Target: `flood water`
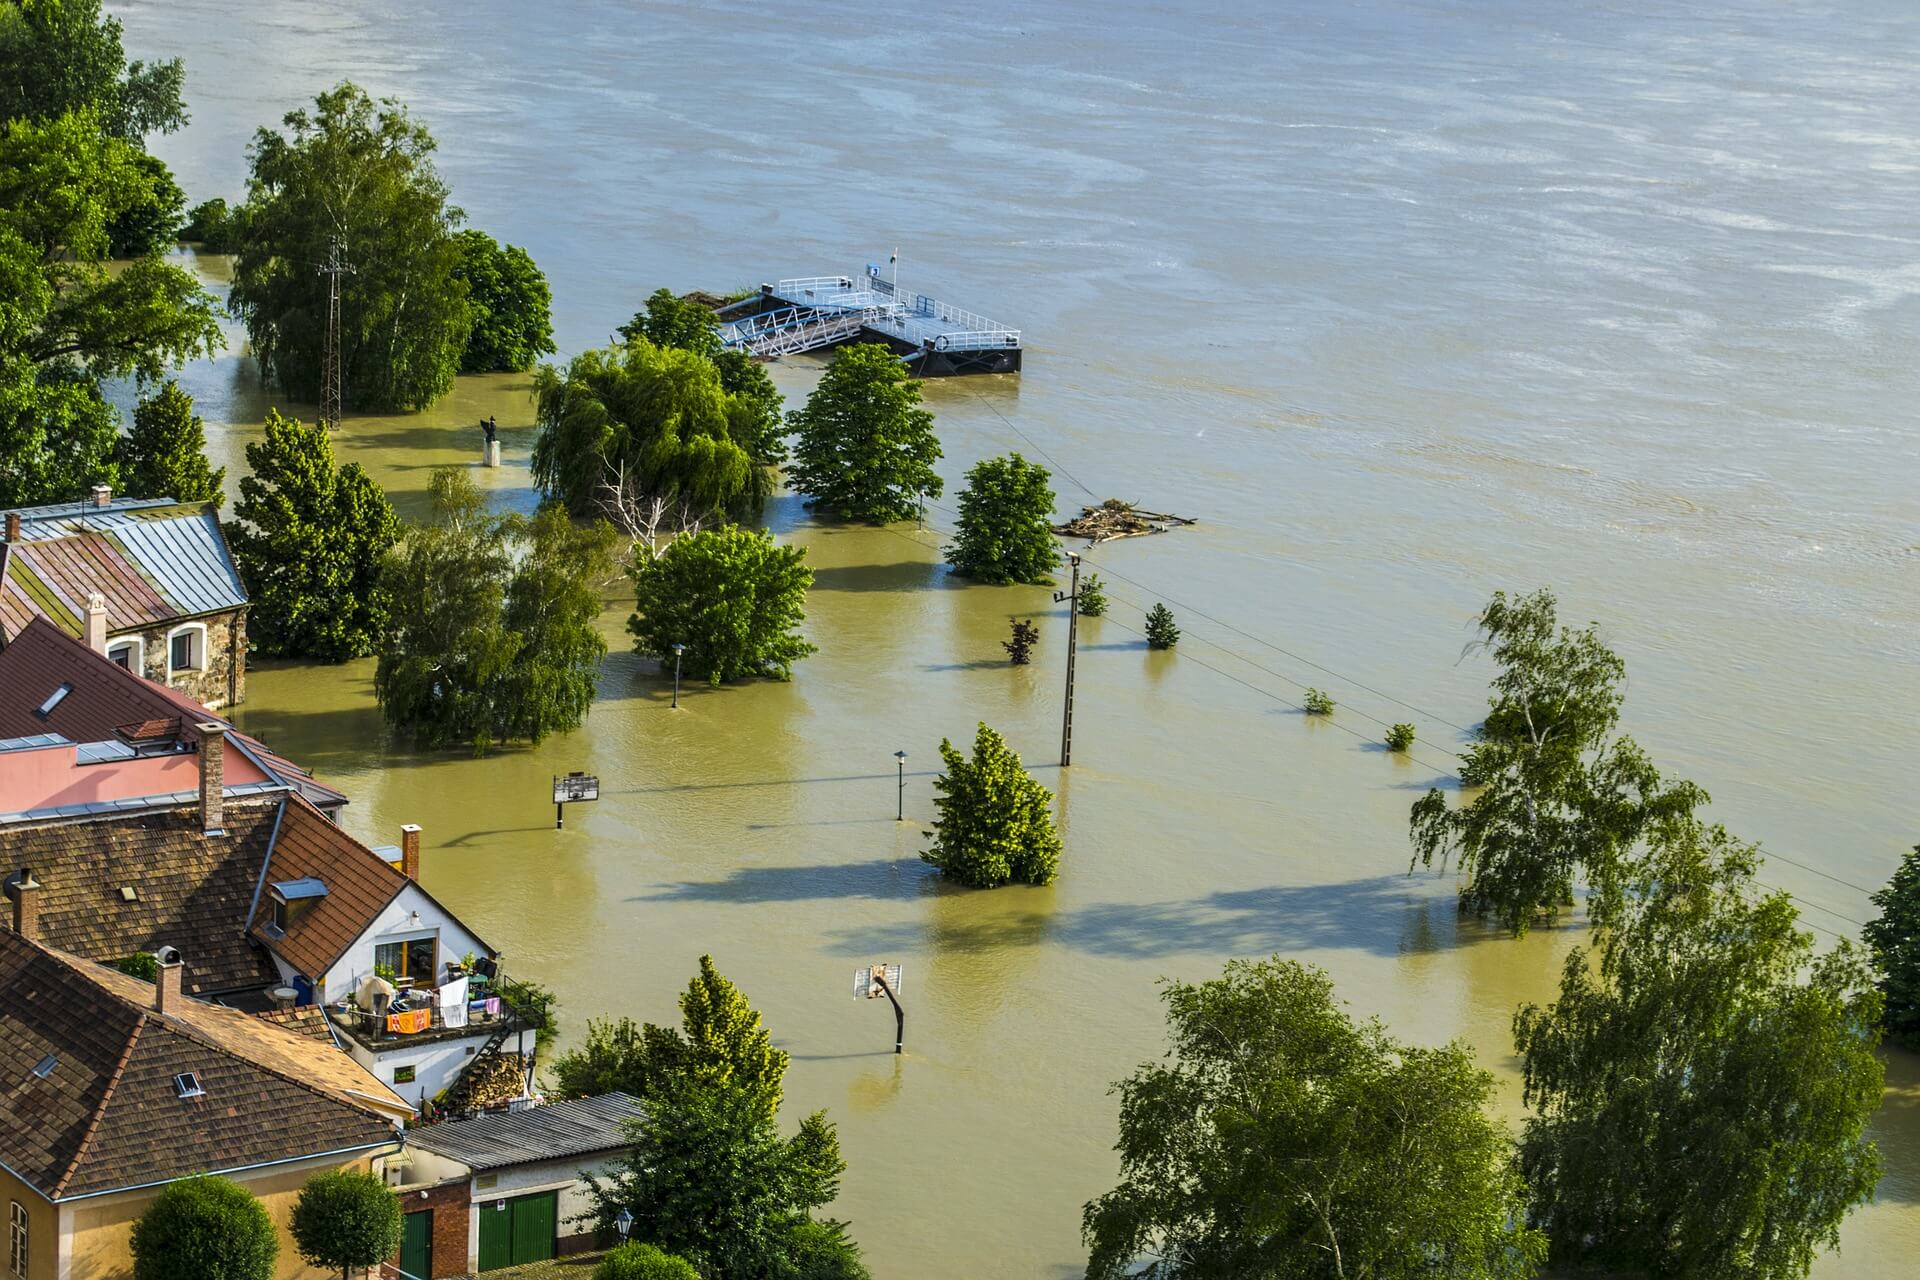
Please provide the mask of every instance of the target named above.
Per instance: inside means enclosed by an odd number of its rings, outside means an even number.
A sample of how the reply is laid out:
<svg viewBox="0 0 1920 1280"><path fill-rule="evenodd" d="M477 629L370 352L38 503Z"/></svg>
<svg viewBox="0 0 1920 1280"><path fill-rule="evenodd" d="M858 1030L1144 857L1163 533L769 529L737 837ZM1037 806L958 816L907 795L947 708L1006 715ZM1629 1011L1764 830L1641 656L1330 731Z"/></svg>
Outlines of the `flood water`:
<svg viewBox="0 0 1920 1280"><path fill-rule="evenodd" d="M683 693L624 649L624 603L610 602L601 697L580 733L482 760L415 754L385 741L366 664L256 668L239 721L350 792L347 826L371 841L423 824L425 883L525 973L557 988L571 1035L600 1014L667 1020L702 951L743 985L792 1059L787 1109L829 1108L851 1165L839 1203L880 1277L1077 1276L1079 1207L1113 1179L1114 1081L1162 1047L1157 977L1206 978L1228 957L1280 953L1327 967L1353 1007L1424 1043L1462 1037L1500 1077L1504 1113L1520 1116L1508 1024L1517 1002L1550 998L1571 929L1511 941L1456 920L1450 880L1407 876L1406 806L1446 771L1483 701L1487 668L1460 652L1488 592L1553 584L1570 619L1598 619L1631 668L1626 725L1666 768L1710 789L1715 817L1773 850L1765 878L1797 895L1823 939L1853 931L1920 824L1912 778L1920 693L1920 379L1913 356L1920 323L1920 15L1904 3L1548 6L1522 1L924 6L340 1L323 7L172 0L118 6L134 56L185 56L192 127L157 144L192 198L240 195L249 134L343 77L406 100L439 138L441 169L474 224L530 250L552 279L562 351L601 344L654 287L725 289L902 256L901 281L1026 330L1024 374L930 385L950 491L973 460L1017 448L1053 461L1062 505L1112 495L1203 518L1193 529L1098 549L1116 609L1083 628L1074 766L1056 767L1065 618L1042 589L961 587L942 573L938 530L823 527L783 496L767 522L810 552L809 659L792 682ZM968 738L981 718L1000 728L1059 798L1067 852L1053 888L948 892L917 861L940 737ZM349 420L339 442L417 515L432 466L478 459L480 416L498 414L509 465L475 475L505 506L530 507L526 379L468 379L428 414ZM1920 1065L1895 1053L1877 1132L1888 1174L1819 1277L1903 1276L1920 1246ZM268 403L236 335L232 351L183 375L235 476ZM877 957L904 963L908 1054L894 1058L886 1009L849 998L852 969ZM553 831L548 778L575 768L602 775L603 796ZM1011 616L1035 617L1044 638L1035 666L1010 670L999 647ZM1186 632L1175 654L1144 650L1141 613L1165 598ZM1385 722L1419 723L1413 760L1377 748ZM1298 714L1305 684L1340 700L1331 724ZM774 369L796 402L820 367L803 359ZM907 824L895 823L895 751L905 749Z"/></svg>

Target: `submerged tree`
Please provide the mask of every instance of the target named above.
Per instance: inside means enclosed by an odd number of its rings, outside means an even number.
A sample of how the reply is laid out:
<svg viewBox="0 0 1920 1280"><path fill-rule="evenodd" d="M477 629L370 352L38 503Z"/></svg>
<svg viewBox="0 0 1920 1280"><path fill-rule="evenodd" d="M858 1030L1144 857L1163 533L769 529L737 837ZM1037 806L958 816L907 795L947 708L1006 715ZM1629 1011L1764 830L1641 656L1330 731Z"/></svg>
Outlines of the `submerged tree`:
<svg viewBox="0 0 1920 1280"><path fill-rule="evenodd" d="M1104 616L1109 608L1105 582L1095 573L1091 573L1082 580L1076 594L1075 605L1080 616L1095 617Z"/></svg>
<svg viewBox="0 0 1920 1280"><path fill-rule="evenodd" d="M131 430L119 443L118 462L121 487L132 497L171 497L180 502L223 502L224 468L213 468L205 456L205 434L201 417L193 412L193 400L171 379L156 394L141 399L135 409Z"/></svg>
<svg viewBox="0 0 1920 1280"><path fill-rule="evenodd" d="M984 460L968 471L966 485L959 497L959 515L954 544L946 549L946 558L954 573L988 583L1048 583L1060 557L1051 524L1055 498L1047 468L1028 462L1018 453Z"/></svg>
<svg viewBox="0 0 1920 1280"><path fill-rule="evenodd" d="M1707 796L1688 781L1667 783L1631 738L1616 736L1625 665L1599 638L1592 625L1579 630L1557 626L1555 597L1545 589L1520 598L1497 591L1479 621L1484 640L1497 665L1488 715L1460 770L1462 783L1482 790L1471 802L1451 808L1437 787L1413 805L1410 821L1416 864L1431 866L1456 858L1468 877L1460 890L1463 907L1498 919L1516 934L1572 902L1576 876L1583 874L1598 895L1610 893L1627 854L1653 823L1693 811Z"/></svg>
<svg viewBox="0 0 1920 1280"><path fill-rule="evenodd" d="M815 506L843 518L877 524L913 518L925 497L939 497L944 484L932 465L942 456L930 412L920 407L921 388L891 349L881 344L858 344L841 349L803 406L789 415L790 428L797 436L787 480Z"/></svg>
<svg viewBox="0 0 1920 1280"><path fill-rule="evenodd" d="M460 258L454 275L466 285L472 323L460 364L461 372L522 372L532 369L539 356L554 352L551 318L551 292L547 279L524 248L501 244L483 231L469 228L454 235Z"/></svg>
<svg viewBox="0 0 1920 1280"><path fill-rule="evenodd" d="M1146 616L1145 633L1149 648L1159 650L1172 649L1180 639L1180 631L1171 612L1164 603L1157 602Z"/></svg>
<svg viewBox="0 0 1920 1280"><path fill-rule="evenodd" d="M235 259L230 308L243 319L263 376L300 401L320 400L328 281L314 270L337 242L353 273L341 277L341 355L347 399L358 408L375 411L423 409L449 390L466 350L472 323L461 248L453 235L462 217L433 164L434 139L396 100L374 101L358 86L345 82L317 96L313 110L298 109L284 116L285 134L262 127L250 147L251 173L243 239Z"/></svg>
<svg viewBox="0 0 1920 1280"><path fill-rule="evenodd" d="M674 645L685 646L680 656L688 673L713 685L760 676L790 679L793 663L816 651L800 634L806 593L813 579L802 548L777 545L769 534L736 527L678 536L656 555L637 547L629 572L635 586L636 610L628 624L637 652L664 662L674 657Z"/></svg>
<svg viewBox="0 0 1920 1280"><path fill-rule="evenodd" d="M250 596L249 631L251 640L267 653L342 661L372 653L387 627L392 596L382 582L382 559L400 536L400 522L381 488L354 462L335 468L332 441L323 425L305 425L269 409L262 440L246 446L249 474L243 477L228 536Z"/></svg>
<svg viewBox="0 0 1920 1280"><path fill-rule="evenodd" d="M1051 816L1052 793L1024 770L1021 759L985 722L979 724L971 761L944 738L940 749L946 772L935 779L937 817L932 831L922 833L933 839L932 847L921 854L923 859L957 882L975 888L993 888L1013 881L1043 886L1055 879L1062 845Z"/></svg>
<svg viewBox="0 0 1920 1280"><path fill-rule="evenodd" d="M1870 896L1881 914L1862 929L1862 937L1871 952L1878 975L1878 986L1884 997L1884 1024L1889 1038L1909 1048L1920 1049L1920 845L1906 855L1887 885Z"/></svg>
<svg viewBox="0 0 1920 1280"><path fill-rule="evenodd" d="M1533 1196L1532 1219L1550 1235L1555 1266L1673 1276L1798 1280L1821 1250L1835 1246L1843 1216L1872 1195L1880 1162L1863 1129L1882 1097L1883 1070L1873 1051L1882 1002L1857 954L1846 943L1818 957L1786 893L1755 894L1756 848L1686 815L1661 822L1650 834L1647 856L1596 910L1596 942L1569 955L1554 1005L1522 1007L1513 1023L1532 1117L1520 1149Z"/></svg>
<svg viewBox="0 0 1920 1280"><path fill-rule="evenodd" d="M1012 665L1030 665L1032 652L1038 640L1039 632L1030 619L1025 620L1013 619L1011 625L1010 638L1002 643Z"/></svg>
<svg viewBox="0 0 1920 1280"><path fill-rule="evenodd" d="M1487 1113L1494 1082L1461 1044L1430 1050L1397 1042L1377 1021L1357 1024L1339 1005L1324 971L1278 959L1228 962L1224 976L1198 985L1170 981L1163 986L1173 1049L1165 1061L1145 1064L1119 1084L1121 1183L1084 1209L1088 1280L1209 1280L1216 1277L1402 1280L1521 1280L1533 1274L1545 1251L1542 1237L1522 1224L1525 1190L1512 1166L1508 1136Z"/></svg>

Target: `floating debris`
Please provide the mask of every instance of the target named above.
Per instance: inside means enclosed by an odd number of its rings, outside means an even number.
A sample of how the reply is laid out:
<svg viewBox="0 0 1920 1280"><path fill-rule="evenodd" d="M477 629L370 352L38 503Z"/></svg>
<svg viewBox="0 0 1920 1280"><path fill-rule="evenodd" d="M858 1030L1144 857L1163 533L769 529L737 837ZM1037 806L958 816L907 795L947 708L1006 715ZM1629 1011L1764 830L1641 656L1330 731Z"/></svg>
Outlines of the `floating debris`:
<svg viewBox="0 0 1920 1280"><path fill-rule="evenodd" d="M1080 516L1064 524L1055 526L1053 531L1059 536L1084 538L1095 544L1115 539L1161 533L1178 527L1197 523L1196 519L1143 510L1130 503L1110 497L1099 505L1084 507Z"/></svg>

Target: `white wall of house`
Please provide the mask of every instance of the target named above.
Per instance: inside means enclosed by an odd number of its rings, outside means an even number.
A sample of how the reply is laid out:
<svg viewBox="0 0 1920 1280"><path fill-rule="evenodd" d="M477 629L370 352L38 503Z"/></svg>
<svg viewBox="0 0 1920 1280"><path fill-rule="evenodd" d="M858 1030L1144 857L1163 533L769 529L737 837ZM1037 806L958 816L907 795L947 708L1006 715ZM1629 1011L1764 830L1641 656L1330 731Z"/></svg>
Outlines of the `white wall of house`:
<svg viewBox="0 0 1920 1280"><path fill-rule="evenodd" d="M434 985L444 979L446 963L461 960L466 953L486 954L484 945L451 914L435 904L416 884L409 883L367 931L355 941L323 977L327 999L338 999L358 989L360 982L373 973L377 946L435 935L439 942Z"/></svg>
<svg viewBox="0 0 1920 1280"><path fill-rule="evenodd" d="M505 1211L497 1207L510 1199L549 1190L558 1190L557 1205L558 1234L561 1239L592 1231L591 1224L571 1221L593 1210L584 1173L589 1172L605 1180L617 1174L624 1152L618 1151L583 1157L570 1157L477 1174L473 1176L472 1209L469 1219L468 1266L478 1265L481 1214Z"/></svg>
<svg viewBox="0 0 1920 1280"><path fill-rule="evenodd" d="M350 1055L407 1101L418 1104L422 1097L432 1099L453 1082L491 1035L491 1028L479 1028L473 1036L413 1044L403 1035L382 1042L379 1051L369 1050L350 1037L342 1037ZM517 1034L501 1047L502 1056L514 1055L521 1035ZM400 1083L395 1078L400 1069L411 1066L414 1070L414 1081ZM531 1031L524 1033L527 1058L534 1053L534 1037Z"/></svg>

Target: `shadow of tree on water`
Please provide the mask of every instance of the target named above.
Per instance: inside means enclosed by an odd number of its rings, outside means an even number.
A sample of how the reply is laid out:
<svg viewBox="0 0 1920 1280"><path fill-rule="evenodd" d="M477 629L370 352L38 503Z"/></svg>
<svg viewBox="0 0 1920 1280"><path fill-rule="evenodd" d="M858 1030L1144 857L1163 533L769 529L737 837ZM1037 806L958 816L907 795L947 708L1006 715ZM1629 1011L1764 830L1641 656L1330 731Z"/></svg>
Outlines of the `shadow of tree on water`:
<svg viewBox="0 0 1920 1280"><path fill-rule="evenodd" d="M752 903L866 899L902 899L920 896L935 873L931 867L917 860L890 858L807 866L739 867L722 879L711 881L686 881L658 886L656 891L627 899L636 902L690 901Z"/></svg>

